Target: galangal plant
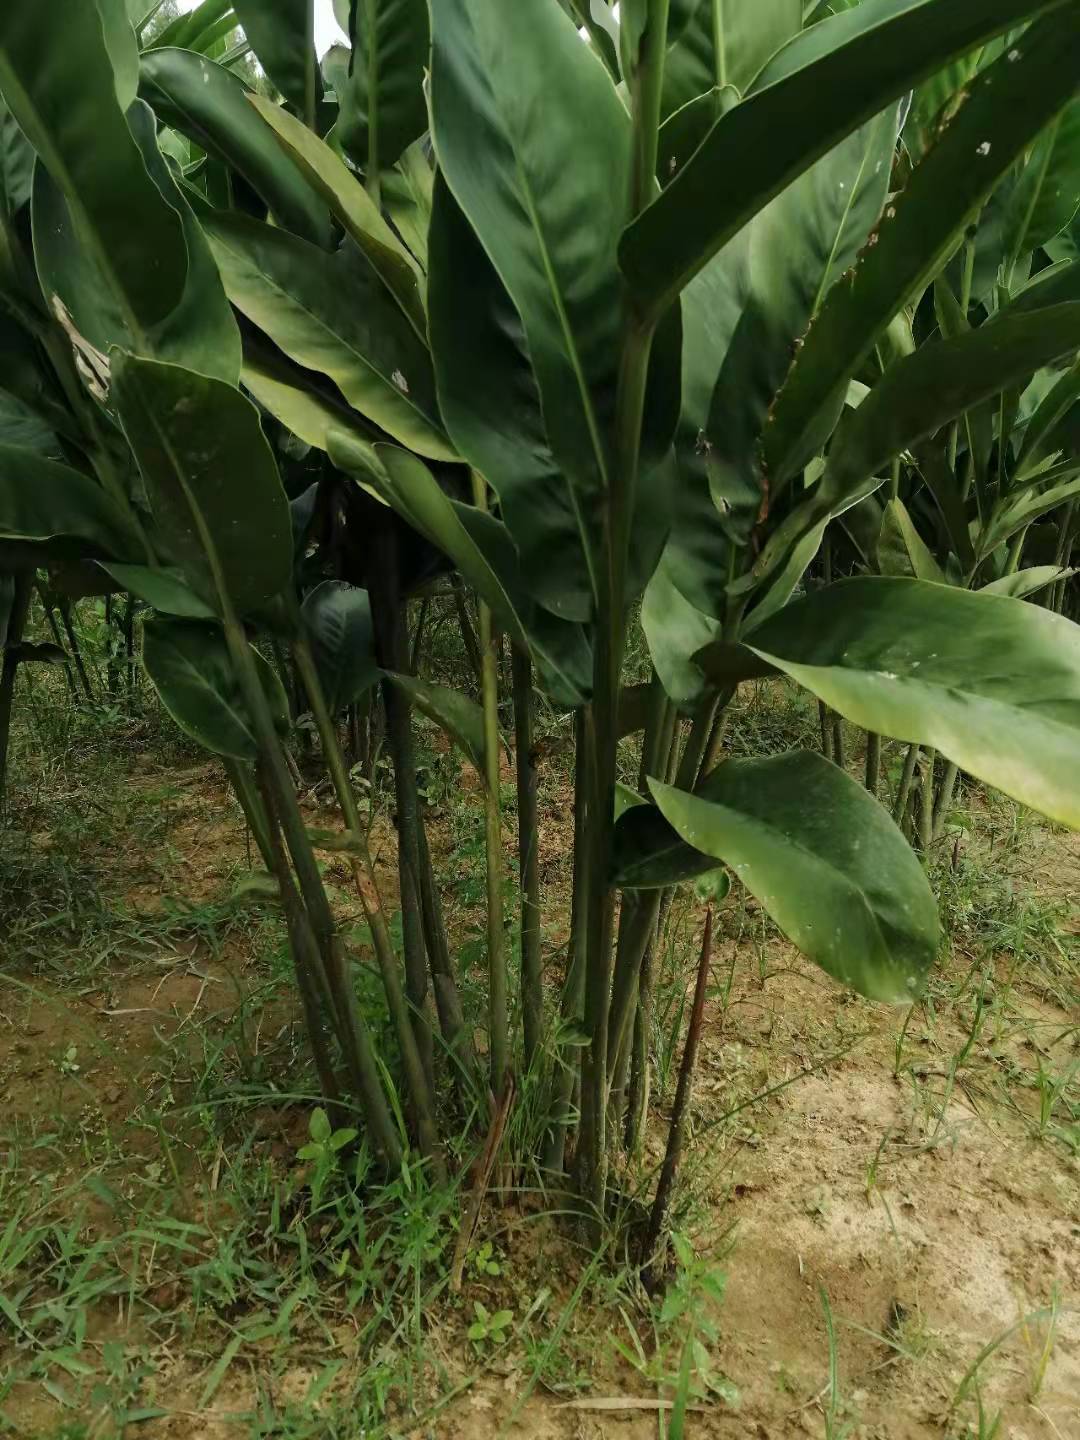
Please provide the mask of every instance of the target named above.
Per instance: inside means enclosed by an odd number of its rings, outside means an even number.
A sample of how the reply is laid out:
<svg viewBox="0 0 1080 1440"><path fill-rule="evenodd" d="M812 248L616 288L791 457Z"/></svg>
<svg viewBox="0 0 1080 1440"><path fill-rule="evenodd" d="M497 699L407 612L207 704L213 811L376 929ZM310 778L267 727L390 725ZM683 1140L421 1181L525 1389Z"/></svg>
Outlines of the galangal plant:
<svg viewBox="0 0 1080 1440"><path fill-rule="evenodd" d="M35 156L33 192L2 232L30 305L43 339L82 358L75 403L92 438L57 463L21 449L0 451L0 533L32 567L74 561L156 609L144 627L145 665L168 710L226 764L282 899L321 1087L335 1107L350 1096L374 1149L394 1168L407 1142L441 1166L439 1074L477 1077L416 798L412 708L444 723L481 772L488 866L487 1086L462 1088L489 1109L492 1157L522 1062L546 1096L541 1167L574 1170L582 1198L600 1215L624 1125L632 1140L645 1102L651 950L672 886L725 866L801 950L841 983L879 1001L916 998L939 946L936 908L923 867L884 808L839 767L805 750L741 761L723 757L724 713L743 682L785 675L866 731L920 746L1064 824L1080 824L1080 631L1051 611L973 585L1002 569L1000 506L1052 495L1049 432L1022 462L1015 421L984 423L1035 377L1080 351L1080 261L1027 281L1026 260L1053 237L1029 234L988 306L969 281L972 225L1060 131L1080 80L1080 6L1055 0L881 0L804 6L801 0L623 0L620 8L545 0L381 0L341 7L352 45L314 64L310 6L235 6L281 105L178 41L140 53L122 0L42 0L0 16L0 93ZM289 650L322 743L398 1044L409 1133L398 1126L286 761L289 707L256 636ZM574 720L573 936L558 1000L543 983L532 716L535 691ZM917 472L958 555L958 573L869 574L804 586L825 536L885 486L894 525ZM413 534L470 586L479 604L479 701L409 673L401 551ZM394 950L338 725L339 713L378 682L384 689L399 825L405 965ZM502 890L497 631L512 644L521 877L521 1047L513 1030ZM305 505L289 502L269 434L310 456L342 538L338 573L305 595ZM645 689L623 685L624 650L639 605L655 677ZM636 791L616 787L620 741L641 733ZM943 318L914 345L908 322L933 291ZM984 498L976 479L996 443L999 467Z"/></svg>

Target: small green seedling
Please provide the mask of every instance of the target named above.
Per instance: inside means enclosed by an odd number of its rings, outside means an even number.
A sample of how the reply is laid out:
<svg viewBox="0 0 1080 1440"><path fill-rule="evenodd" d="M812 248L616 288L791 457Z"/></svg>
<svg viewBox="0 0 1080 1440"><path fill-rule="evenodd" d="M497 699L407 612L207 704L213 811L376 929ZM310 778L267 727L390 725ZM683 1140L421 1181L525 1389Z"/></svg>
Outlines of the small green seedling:
<svg viewBox="0 0 1080 1440"><path fill-rule="evenodd" d="M338 1169L340 1152L356 1138L358 1132L355 1128L347 1127L333 1130L325 1110L319 1106L313 1110L309 1123L309 1142L297 1150L298 1159L313 1163L308 1179L313 1205L318 1206L328 1180Z"/></svg>
<svg viewBox="0 0 1080 1440"><path fill-rule="evenodd" d="M468 1327L467 1336L477 1349L483 1349L487 1343L497 1345L502 1344L508 1337L508 1331L513 1319L513 1312L505 1309L491 1313L481 1302L475 1301L474 1306L475 1321Z"/></svg>
<svg viewBox="0 0 1080 1440"><path fill-rule="evenodd" d="M501 1275L501 1265L493 1256L493 1244L489 1241L485 1241L471 1256L471 1267L477 1277L489 1276L494 1277Z"/></svg>

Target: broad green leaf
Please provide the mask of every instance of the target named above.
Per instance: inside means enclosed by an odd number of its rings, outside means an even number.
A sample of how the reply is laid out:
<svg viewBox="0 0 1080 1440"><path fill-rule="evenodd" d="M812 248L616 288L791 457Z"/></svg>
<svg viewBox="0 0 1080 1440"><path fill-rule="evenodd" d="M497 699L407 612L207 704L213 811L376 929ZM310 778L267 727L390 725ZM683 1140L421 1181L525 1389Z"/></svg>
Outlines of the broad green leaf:
<svg viewBox="0 0 1080 1440"><path fill-rule="evenodd" d="M300 121L265 97L251 93L249 99L272 130L283 150L341 223L396 299L421 338L426 340L426 321L423 300L416 270L402 244L383 218L379 208L355 175L351 173L336 152Z"/></svg>
<svg viewBox="0 0 1080 1440"><path fill-rule="evenodd" d="M137 95L139 68L139 52L134 30L129 17L125 0L95 0L100 16L105 43L113 70L117 101L121 111L126 112ZM62 43L58 38L54 43Z"/></svg>
<svg viewBox="0 0 1080 1440"><path fill-rule="evenodd" d="M885 206L899 117L894 105L841 142L753 218L749 228L750 280L742 311L714 385L705 432L705 463L713 501L724 516L729 535L743 545L776 496L776 487L769 488L762 468L761 442L776 394L790 367L792 354L833 283L850 267Z"/></svg>
<svg viewBox="0 0 1080 1440"><path fill-rule="evenodd" d="M329 453L335 466L381 488L385 499L411 525L447 555L495 613L501 626L513 642L533 655L541 686L559 700L575 707L587 697L591 682L591 660L583 629L538 607L521 587L517 557L507 530L493 517L450 499L418 457L383 443L374 448L381 470L372 472L367 448L358 448L350 437L330 432Z"/></svg>
<svg viewBox="0 0 1080 1440"><path fill-rule="evenodd" d="M979 558L983 558L1043 515L1051 512L1080 493L1080 478L1076 465L1055 467L1055 474L1062 472L1068 476L1044 489L1028 489L1014 500L996 508L984 530L979 536L976 551Z"/></svg>
<svg viewBox="0 0 1080 1440"><path fill-rule="evenodd" d="M916 998L936 957L940 936L936 905L922 866L895 823L861 784L818 754L795 751L759 759L725 761L694 795L651 780L651 788L664 818L689 848L724 861L799 949L835 979L872 999L901 1004Z"/></svg>
<svg viewBox="0 0 1080 1440"><path fill-rule="evenodd" d="M857 7L816 24L789 42L758 76L747 99L718 121L701 147L661 195L629 226L619 252L621 261L637 305L648 315L659 316L710 258L770 200L820 156L942 63L1046 5L1027 0L865 0Z"/></svg>
<svg viewBox="0 0 1080 1440"><path fill-rule="evenodd" d="M341 581L331 580L320 584L306 596L301 611L304 626L308 635L326 700L332 711L339 711L360 699L379 679L380 671L375 657L374 636L370 603L367 591Z"/></svg>
<svg viewBox="0 0 1080 1440"><path fill-rule="evenodd" d="M669 887L711 872L716 868L716 858L690 847L674 829L655 806L630 791L621 796L616 790L616 819L612 850L611 885L625 891L649 890Z"/></svg>
<svg viewBox="0 0 1080 1440"><path fill-rule="evenodd" d="M685 710L691 709L703 696L707 688L702 670L693 662L693 656L720 636L722 629L721 622L693 606L676 584L679 553L668 549L664 554L644 593L641 610L641 622L652 662L666 694L676 705Z"/></svg>
<svg viewBox="0 0 1080 1440"><path fill-rule="evenodd" d="M441 727L461 747L481 778L485 778L485 753L483 712L477 703L460 692L413 676L387 671L386 679L400 690L419 711Z"/></svg>
<svg viewBox="0 0 1080 1440"><path fill-rule="evenodd" d="M152 616L143 626L143 664L166 710L183 730L212 752L241 760L253 760L258 752L254 726L236 678L223 634L217 625ZM255 649L251 650L278 729L283 732L289 728L289 705L276 672Z"/></svg>
<svg viewBox="0 0 1080 1440"><path fill-rule="evenodd" d="M1017 599L1025 598L1077 573L1074 568L1066 568L1055 565L1043 565L1015 571L981 587L979 593L1003 596Z"/></svg>
<svg viewBox="0 0 1080 1440"><path fill-rule="evenodd" d="M347 23L352 49L344 81L336 80L340 114L337 130L342 147L366 173L389 168L426 127L427 115L423 91L424 71L429 62L429 21L426 0L352 0Z"/></svg>
<svg viewBox="0 0 1080 1440"><path fill-rule="evenodd" d="M277 88L301 115L315 116L322 100L322 82L311 29L315 0L232 0L233 8L256 57Z"/></svg>
<svg viewBox="0 0 1080 1440"><path fill-rule="evenodd" d="M0 97L0 215L13 215L29 201L34 167L34 151L4 101ZM4 241L0 238L0 256L3 252Z"/></svg>
<svg viewBox="0 0 1080 1440"><path fill-rule="evenodd" d="M776 484L791 476L808 460L824 416L837 412L837 396L870 355L879 336L909 300L917 299L961 241L964 230L997 183L1070 96L1080 61L1080 21L1062 12L1032 27L1021 42L973 82L969 97L892 204L849 281L834 287L796 356L790 374L777 399L764 441L765 467Z"/></svg>
<svg viewBox="0 0 1080 1440"><path fill-rule="evenodd" d="M203 0L188 12L179 14L161 30L153 42L153 48L176 46L191 50L199 49L202 38L213 31L231 13L233 0Z"/></svg>
<svg viewBox="0 0 1080 1440"><path fill-rule="evenodd" d="M381 184L381 196L383 207L408 249L423 269L427 268L427 239L432 207L433 174L425 140L418 140L406 149L393 171L384 172Z"/></svg>
<svg viewBox="0 0 1080 1440"><path fill-rule="evenodd" d="M186 619L213 620L214 612L184 581L181 573L171 568L100 561L99 565L124 591L129 592L162 614Z"/></svg>
<svg viewBox="0 0 1080 1440"><path fill-rule="evenodd" d="M667 116L713 87L732 86L745 93L768 59L802 28L802 0L724 0L702 0L690 9L680 33L675 35L669 22L669 49L665 60L662 114Z"/></svg>
<svg viewBox="0 0 1080 1440"><path fill-rule="evenodd" d="M146 485L160 546L181 570L190 586L220 614L219 590L224 587L237 610L244 613L268 604L291 582L292 542L288 503L255 407L236 388L180 367L112 351L112 397Z"/></svg>
<svg viewBox="0 0 1080 1440"><path fill-rule="evenodd" d="M892 458L975 405L1027 377L1037 368L1080 347L1080 303L1071 303L1032 313L1008 314L990 324L948 339L923 345L913 355L893 364L857 410L848 412L831 447L818 502L823 505L849 495Z"/></svg>
<svg viewBox="0 0 1080 1440"><path fill-rule="evenodd" d="M430 275L429 298L432 350L441 412L451 438L463 457L483 474L498 496L501 516L517 546L523 576L531 593L552 612L580 621L590 617L595 600L594 583L596 521L586 499L568 485L550 443L521 319L489 258L440 175L436 183L429 242Z"/></svg>
<svg viewBox="0 0 1080 1440"><path fill-rule="evenodd" d="M77 233L136 326L160 323L178 303L185 283L187 256L180 216L154 185L118 102L98 9L84 0L55 0L50 4L5 4L0 10L0 93L43 164L63 193L74 217Z"/></svg>
<svg viewBox="0 0 1080 1440"><path fill-rule="evenodd" d="M1049 388L1032 414L1024 430L1023 441L1015 466L1015 477L1020 478L1032 473L1051 451L1047 443L1052 440L1054 428L1080 398L1080 361L1077 361Z"/></svg>
<svg viewBox="0 0 1080 1440"><path fill-rule="evenodd" d="M945 584L945 577L940 567L918 532L903 501L896 497L886 504L877 545L877 556L880 570L883 575L906 575L927 581Z"/></svg>
<svg viewBox="0 0 1080 1440"><path fill-rule="evenodd" d="M239 214L205 213L203 220L231 302L297 364L329 376L354 408L404 445L429 458L451 460L458 458L440 426L430 357L424 344L361 255L346 247L330 256L296 236Z"/></svg>
<svg viewBox="0 0 1080 1440"><path fill-rule="evenodd" d="M240 335L207 241L156 142L154 113L139 100L128 112L128 120L153 182L180 214L187 251L187 278L178 304L159 322L134 326L124 302L82 241L64 196L47 172L37 169L33 195L34 251L42 292L50 304L55 294L63 301L78 332L103 352L115 344L235 384L239 378L241 358Z"/></svg>
<svg viewBox="0 0 1080 1440"><path fill-rule="evenodd" d="M291 364L272 347L253 343L250 338L246 341L242 378L245 387L263 407L304 443L324 451L328 450L330 433L335 430L350 435L357 446L370 446L372 438L380 432L366 430L353 412L341 401L320 388L320 378ZM365 484L364 489L381 503L385 503L373 487ZM369 467L376 472L381 468L371 450Z"/></svg>
<svg viewBox="0 0 1080 1440"><path fill-rule="evenodd" d="M1019 177L1009 196L1004 238L1006 263L1015 263L1019 257L1045 244L1066 227L1080 207L1080 100L1075 100L1064 108L1035 144Z"/></svg>
<svg viewBox="0 0 1080 1440"><path fill-rule="evenodd" d="M747 639L754 652L866 730L933 747L965 771L1062 823L1080 828L1080 628L1061 617L1021 601L908 579L868 577L839 582L785 608Z"/></svg>
<svg viewBox="0 0 1080 1440"><path fill-rule="evenodd" d="M145 555L145 547L128 512L91 479L68 466L47 460L28 450L0 444L0 539L36 543L59 541L78 542L73 549L87 551L92 555L122 559L137 559Z"/></svg>
<svg viewBox="0 0 1080 1440"><path fill-rule="evenodd" d="M602 65L580 39L574 25L552 0L518 0L513 6L489 4L487 0L442 0L433 7L431 97L433 134L441 172L491 260L521 319L540 393L552 451L569 482L583 493L605 490L609 484L608 432L612 421L621 312L616 250L630 183L630 119Z"/></svg>
<svg viewBox="0 0 1080 1440"><path fill-rule="evenodd" d="M243 176L266 203L276 220L288 230L328 250L332 237L329 211L283 154L270 129L248 101L249 89L239 77L207 58L182 49L165 48L147 52L142 57L140 92L161 118Z"/></svg>

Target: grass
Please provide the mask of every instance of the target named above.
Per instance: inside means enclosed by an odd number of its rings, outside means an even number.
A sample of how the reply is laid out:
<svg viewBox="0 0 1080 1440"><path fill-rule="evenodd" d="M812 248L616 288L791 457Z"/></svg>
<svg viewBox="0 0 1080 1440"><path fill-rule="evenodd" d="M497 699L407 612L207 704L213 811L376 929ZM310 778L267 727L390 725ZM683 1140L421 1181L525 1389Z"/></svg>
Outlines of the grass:
<svg viewBox="0 0 1080 1440"><path fill-rule="evenodd" d="M467 1170L448 1187L433 1187L416 1162L389 1186L374 1173L364 1151L310 1152L315 1097L295 1008L283 928L272 906L236 891L253 863L215 767L194 754L140 687L129 707L68 704L61 675L39 672L20 710L10 814L0 842L0 931L8 942L0 995L0 1037L15 1037L0 1063L12 1100L0 1134L0 1432L94 1440L162 1422L223 1424L242 1439L435 1434L476 1397L506 1417L552 1398L659 1400L658 1434L695 1434L695 1408L738 1403L726 1356L740 1357L723 1280L756 1264L745 1193L775 1207L769 1167L809 1078L896 1074L896 1113L852 1146L851 1184L864 1207L887 1218L901 1278L910 1224L903 1186L931 1154L955 1155L972 1126L994 1127L1026 1145L1045 1174L1080 1154L1080 963L1064 900L1029 886L1047 832L1005 802L961 794L952 830L930 859L950 943L924 1000L903 1019L837 996L797 958L750 897L735 891L719 913L708 1026L690 1121L689 1152L673 1212L680 1236L666 1297L646 1297L629 1262L626 1228L656 1166L659 1128L647 1134L641 1169L618 1176L625 1203L599 1252L583 1252L559 1198L525 1164L544 1118L536 1077L522 1076L497 1201L484 1207L459 1296L447 1284ZM1070 1296L1032 1295L1022 1324L990 1350L949 1347L936 1317L916 1302L870 1325L830 1275L824 1366L820 1308L798 1355L764 1378L781 1426L816 1404L833 1436L858 1412L859 1345L874 1344L915 1392L937 1385L955 1433L991 1434L1000 1404L993 1360L1023 1345L1025 1404L1049 1403ZM464 794L460 761L432 728L418 726L419 766L434 846L447 876L447 911L467 1009L482 1012L483 840L480 818ZM653 1105L661 1127L677 1072L701 915L688 893L672 904L657 964ZM786 687L751 685L733 708L728 743L735 754L817 743L817 709ZM847 1204L843 1177L808 1182L769 1212L778 1231L832 1237ZM545 956L552 985L565 962L568 857L553 841L544 851ZM564 834L571 784L559 717L543 716L545 818L550 835ZM354 972L373 1026L385 1024L353 898L332 857L326 878L361 959ZM388 835L390 793L379 767L370 794L378 834ZM506 784L508 901L513 912L513 785ZM760 1364L744 1358L739 1384L761 1406ZM473 1146L464 1116L455 1158L467 1162ZM849 732L846 749L857 772L859 739Z"/></svg>

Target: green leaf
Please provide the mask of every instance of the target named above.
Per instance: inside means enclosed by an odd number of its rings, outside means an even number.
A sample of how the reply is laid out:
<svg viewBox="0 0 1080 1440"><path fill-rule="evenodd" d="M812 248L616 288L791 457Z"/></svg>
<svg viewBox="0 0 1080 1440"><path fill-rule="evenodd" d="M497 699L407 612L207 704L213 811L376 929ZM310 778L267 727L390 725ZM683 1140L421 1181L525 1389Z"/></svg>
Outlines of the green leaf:
<svg viewBox="0 0 1080 1440"><path fill-rule="evenodd" d="M1022 445L1016 463L1014 474L1018 479L1034 472L1037 466L1053 449L1054 428L1080 398L1080 360L1059 377L1037 405L1024 430Z"/></svg>
<svg viewBox="0 0 1080 1440"><path fill-rule="evenodd" d="M869 357L876 342L905 304L919 297L960 242L965 229L999 181L1071 94L1080 60L1080 21L1062 12L1031 28L1019 43L971 84L971 94L892 204L849 281L834 288L806 336L777 400L764 439L765 468L775 484L793 475L812 454L824 419L837 413L849 379ZM966 6L949 7L958 15Z"/></svg>
<svg viewBox="0 0 1080 1440"><path fill-rule="evenodd" d="M331 1139L332 1129L326 1111L321 1107L315 1107L309 1119L309 1133L312 1139L319 1144L325 1144Z"/></svg>
<svg viewBox="0 0 1080 1440"><path fill-rule="evenodd" d="M212 619L215 613L186 584L179 572L167 568L99 561L100 566L124 591L129 592L149 605L155 610L166 615L191 619Z"/></svg>
<svg viewBox="0 0 1080 1440"><path fill-rule="evenodd" d="M1043 515L1051 512L1080 493L1080 476L1075 465L1059 467L1052 474L1062 473L1068 477L1043 489L1028 489L1016 499L996 508L988 523L978 539L977 554L980 559L986 557L1015 534Z"/></svg>
<svg viewBox="0 0 1080 1440"><path fill-rule="evenodd" d="M314 0L231 0L236 17L260 64L277 88L302 116L310 111L313 119L322 101L322 79L309 26Z"/></svg>
<svg viewBox="0 0 1080 1440"><path fill-rule="evenodd" d="M45 459L25 449L0 444L0 539L27 542L75 542L74 552L123 559L144 555L145 549L135 525L127 511L90 478L68 466Z"/></svg>
<svg viewBox="0 0 1080 1440"><path fill-rule="evenodd" d="M342 147L365 172L389 168L426 127L427 117L423 88L424 72L429 56L428 7L424 0L352 0L348 23L352 52L344 78L339 70L334 74L340 109L338 132Z"/></svg>
<svg viewBox="0 0 1080 1440"><path fill-rule="evenodd" d="M677 586L678 553L667 549L644 592L641 610L641 622L652 662L666 694L680 709L689 710L704 696L707 687L704 674L692 657L720 637L723 623L694 607Z"/></svg>
<svg viewBox="0 0 1080 1440"><path fill-rule="evenodd" d="M180 216L154 185L118 102L113 73L97 8L83 0L56 0L51 4L5 4L0 11L0 86L5 102L72 209L78 234L137 326L162 321L178 303L186 278L187 256Z"/></svg>
<svg viewBox="0 0 1080 1440"><path fill-rule="evenodd" d="M940 944L937 910L923 867L890 817L859 783L818 754L795 751L759 759L725 761L693 795L652 780L651 787L664 820L687 847L725 862L797 947L830 975L871 999L903 1004L917 998Z"/></svg>
<svg viewBox="0 0 1080 1440"><path fill-rule="evenodd" d="M69 311L77 331L102 352L116 344L235 384L240 376L241 339L207 240L158 147L153 111L140 100L128 111L128 122L153 182L179 213L187 252L187 275L179 303L159 323L134 325L122 296L116 293L91 251L86 248L63 193L46 172L37 169L33 195L34 250L40 284L48 302L57 294Z"/></svg>
<svg viewBox="0 0 1080 1440"><path fill-rule="evenodd" d="M387 671L386 678L409 699L416 709L440 726L461 747L481 778L485 776L485 750L483 712L478 704L458 691L408 675Z"/></svg>
<svg viewBox="0 0 1080 1440"><path fill-rule="evenodd" d="M181 368L114 350L112 354L112 395L145 482L160 541L192 587L219 613L219 586L224 585L237 610L244 613L268 604L291 582L292 540L288 503L255 407L236 388Z"/></svg>
<svg viewBox="0 0 1080 1440"><path fill-rule="evenodd" d="M382 177L381 194L383 206L398 233L421 267L427 269L427 236L431 213L433 181L433 169L428 157L427 142L422 138L409 146L400 158L394 170L385 172Z"/></svg>
<svg viewBox="0 0 1080 1440"><path fill-rule="evenodd" d="M775 501L776 486L769 492L762 466L761 443L775 397L790 367L792 354L830 287L850 266L882 212L888 189L898 118L896 107L888 108L835 147L758 214L749 227L749 284L742 301L742 310L714 386L704 433L705 464L714 503L725 517L725 529L739 544L745 544L760 514L765 495Z"/></svg>
<svg viewBox="0 0 1080 1440"><path fill-rule="evenodd" d="M1023 601L900 578L866 577L839 582L787 607L747 639L755 653L789 675L845 717L869 731L933 747L965 771L1062 823L1080 827L1080 629L1067 620Z"/></svg>
<svg viewBox="0 0 1080 1440"><path fill-rule="evenodd" d="M1077 573L1076 569L1060 567L1056 565L1042 565L1019 570L1001 577L981 587L979 593L1003 596L1019 599L1025 598Z"/></svg>
<svg viewBox="0 0 1080 1440"><path fill-rule="evenodd" d="M297 119L265 97L252 93L248 98L274 132L279 145L340 222L398 302L422 340L426 338L426 322L423 299L415 265L366 190L331 147Z"/></svg>
<svg viewBox="0 0 1080 1440"><path fill-rule="evenodd" d="M903 501L896 497L886 504L877 545L877 554L880 571L884 575L908 575L922 580L945 584L945 576L917 530Z"/></svg>
<svg viewBox="0 0 1080 1440"><path fill-rule="evenodd" d="M635 797L639 803L628 803L617 813L613 841L610 884L625 891L665 888L712 873L716 868L716 858L687 844L654 805Z"/></svg>
<svg viewBox="0 0 1080 1440"><path fill-rule="evenodd" d="M1080 207L1080 101L1075 100L1061 112L1035 144L1009 196L1004 223L1004 244L1007 265L1049 241L1065 228Z"/></svg>
<svg viewBox="0 0 1080 1440"><path fill-rule="evenodd" d="M629 226L620 251L621 263L638 305L649 315L660 315L709 259L771 199L821 155L946 60L1040 8L1030 0L865 0L856 8L816 24L788 43L757 77L749 98L718 121L698 151L662 194Z"/></svg>
<svg viewBox="0 0 1080 1440"><path fill-rule="evenodd" d="M666 117L713 87L732 86L745 93L768 59L802 28L802 0L754 0L750 5L743 0L700 0L696 6L688 7L682 30L675 34L669 21L669 47L664 67L662 113Z"/></svg>
<svg viewBox="0 0 1080 1440"><path fill-rule="evenodd" d="M338 711L355 702L379 679L380 671L375 657L374 636L370 604L367 591L335 579L320 584L305 597L301 612L327 702L332 711Z"/></svg>
<svg viewBox="0 0 1080 1440"><path fill-rule="evenodd" d="M433 134L441 171L519 313L540 394L552 451L571 486L584 493L608 489L610 462L607 437L612 422L621 310L616 250L630 179L630 119L602 65L582 42L573 23L552 0L518 0L513 6L489 4L487 0L442 0L433 7L431 97Z"/></svg>
<svg viewBox="0 0 1080 1440"><path fill-rule="evenodd" d="M521 586L517 556L506 528L491 516L449 499L428 469L416 457L391 445L375 445L375 454L382 468L381 476L370 472L368 454L348 437L331 432L329 452L336 466L375 484L398 513L451 559L498 617L499 624L514 642L531 654L539 674L539 683L555 697L575 707L588 695L591 683L591 659L582 627L554 616L536 605Z"/></svg>
<svg viewBox="0 0 1080 1440"><path fill-rule="evenodd" d="M266 203L279 224L326 250L333 239L329 211L283 155L270 129L248 101L249 89L238 76L207 58L187 50L167 48L148 51L142 57L140 92L162 119L241 174Z"/></svg>
<svg viewBox="0 0 1080 1440"><path fill-rule="evenodd" d="M95 0L100 15L104 39L113 70L118 106L125 112L137 96L139 65L138 46L134 30L129 17L125 0Z"/></svg>
<svg viewBox="0 0 1080 1440"><path fill-rule="evenodd" d="M153 616L143 626L143 664L165 708L182 729L210 751L236 759L253 760L257 754L255 730L237 682L222 631L217 625ZM286 732L289 725L288 701L275 671L254 648L252 653L278 729Z"/></svg>
<svg viewBox="0 0 1080 1440"><path fill-rule="evenodd" d="M0 97L0 214L13 215L29 201L34 165L34 151L4 101ZM2 257L4 241L0 239L0 257ZM0 266L0 277L3 272Z"/></svg>
<svg viewBox="0 0 1080 1440"><path fill-rule="evenodd" d="M429 458L451 460L458 457L441 429L428 350L361 255L347 247L331 256L286 231L236 214L213 213L202 218L230 298L236 306L297 364L329 376L356 410L408 447Z"/></svg>
<svg viewBox="0 0 1080 1440"><path fill-rule="evenodd" d="M1070 303L1031 313L1004 314L992 323L942 341L924 344L912 355L892 364L858 409L847 413L832 444L818 499L819 506L847 497L895 456L983 400L1028 377L1041 366L1080 348L1080 303Z"/></svg>

